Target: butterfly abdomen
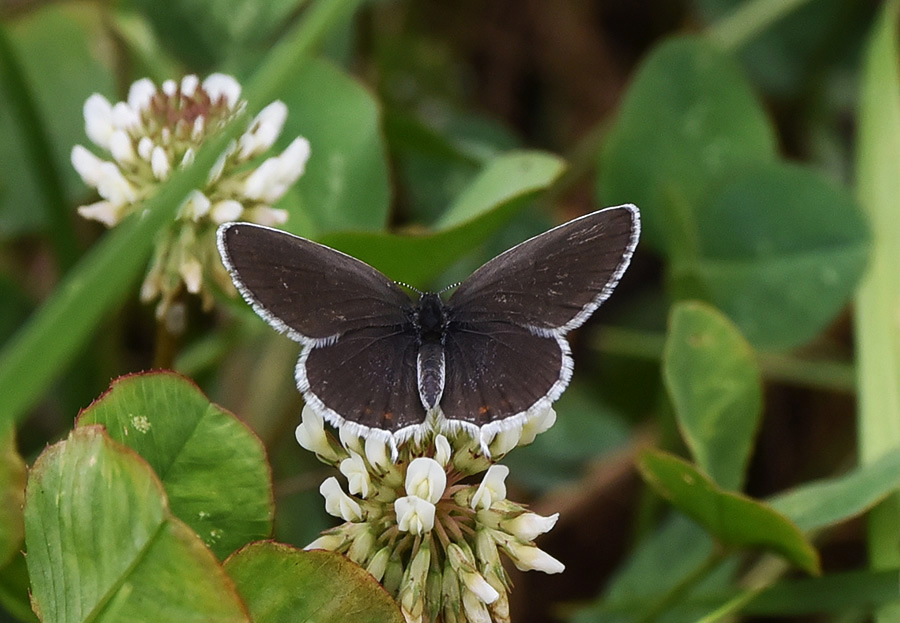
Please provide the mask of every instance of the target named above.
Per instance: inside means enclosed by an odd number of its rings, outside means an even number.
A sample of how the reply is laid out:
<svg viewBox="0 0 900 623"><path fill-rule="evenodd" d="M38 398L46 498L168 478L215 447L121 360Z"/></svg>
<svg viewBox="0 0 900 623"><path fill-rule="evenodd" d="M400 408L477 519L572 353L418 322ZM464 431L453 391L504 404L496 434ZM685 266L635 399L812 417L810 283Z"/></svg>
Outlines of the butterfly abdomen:
<svg viewBox="0 0 900 623"><path fill-rule="evenodd" d="M443 348L439 341L429 340L422 343L418 353L418 383L421 401L428 411L434 409L440 401L444 386L444 355Z"/></svg>
<svg viewBox="0 0 900 623"><path fill-rule="evenodd" d="M417 363L418 386L421 400L427 410L433 410L440 401L443 392L445 365L443 347L443 334L446 322L446 316L443 303L438 295L433 293L425 293L421 296L416 313L415 326L418 333L419 349Z"/></svg>

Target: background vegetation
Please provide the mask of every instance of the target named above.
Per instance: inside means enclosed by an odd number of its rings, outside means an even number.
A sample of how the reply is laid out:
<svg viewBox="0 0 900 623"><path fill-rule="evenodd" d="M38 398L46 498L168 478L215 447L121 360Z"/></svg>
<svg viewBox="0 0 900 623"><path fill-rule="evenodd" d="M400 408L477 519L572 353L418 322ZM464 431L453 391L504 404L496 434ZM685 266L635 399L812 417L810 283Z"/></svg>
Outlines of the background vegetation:
<svg viewBox="0 0 900 623"><path fill-rule="evenodd" d="M160 358L154 309L139 304L137 291L156 233L238 128L232 127L147 203L148 215L110 231L76 216L75 207L93 200L68 161L72 145L85 142L81 104L96 91L117 102L136 78L163 79L221 71L238 76L253 111L279 97L290 109L282 140L303 134L313 146L307 172L279 205L292 215L285 228L355 254L399 281L436 289L455 282L497 252L568 218L627 201L641 207L645 231L631 267L611 300L573 338L577 371L553 429L509 456L510 486L540 514L561 513L560 523L538 544L568 565L562 576L515 575L513 621L713 620L730 614L853 621L895 614L900 548L900 337L900 217L900 73L898 69L898 3L849 0L703 0L620 2L525 1L455 2L252 0L126 0L119 2L6 2L0 9L0 422L4 429L0 485L0 598L7 620L30 620L20 512L25 472L47 444L68 436L76 416L121 375L151 369ZM191 304L187 332L174 348L173 367L253 429L268 453L274 485L276 541L303 546L330 524L316 487L328 473L293 440L302 404L291 377L298 346L272 332L243 303L221 297L212 315ZM210 407L182 381L166 377L184 410L169 414L172 424ZM79 434L99 452L119 453L90 424L114 422L95 407L79 425ZM267 529L249 516L242 537L212 550L220 559ZM234 471L207 474L195 486L228 490ZM246 434L237 430L205 438L204 453ZM121 497L144 482L125 457L115 463L134 480ZM176 493L161 475L173 513L203 535L179 510ZM265 465L251 441L244 441L249 466ZM232 578L254 577L253 566L230 566Z"/></svg>

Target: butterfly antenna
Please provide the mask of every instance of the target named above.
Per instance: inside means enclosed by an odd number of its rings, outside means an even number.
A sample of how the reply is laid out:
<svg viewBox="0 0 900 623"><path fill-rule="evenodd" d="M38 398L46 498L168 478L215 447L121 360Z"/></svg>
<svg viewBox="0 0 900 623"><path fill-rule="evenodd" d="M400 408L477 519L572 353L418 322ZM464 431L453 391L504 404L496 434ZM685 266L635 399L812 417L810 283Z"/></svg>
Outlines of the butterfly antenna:
<svg viewBox="0 0 900 623"><path fill-rule="evenodd" d="M423 293L422 291L415 287L411 285L404 282L397 281L393 282L398 285L406 288L420 295L424 294Z"/></svg>
<svg viewBox="0 0 900 623"><path fill-rule="evenodd" d="M462 283L461 280L460 282L456 282L445 287L438 292L438 294L442 294L447 291L457 287L458 286Z"/></svg>

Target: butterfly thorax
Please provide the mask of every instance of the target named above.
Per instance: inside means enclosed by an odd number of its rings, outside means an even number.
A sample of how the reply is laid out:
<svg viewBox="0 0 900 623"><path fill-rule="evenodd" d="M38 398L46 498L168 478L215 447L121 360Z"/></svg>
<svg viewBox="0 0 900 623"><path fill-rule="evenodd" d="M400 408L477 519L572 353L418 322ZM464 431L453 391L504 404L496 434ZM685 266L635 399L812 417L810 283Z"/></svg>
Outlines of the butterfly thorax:
<svg viewBox="0 0 900 623"><path fill-rule="evenodd" d="M417 361L418 385L422 402L427 409L434 409L440 401L444 386L444 364L443 343L446 320L445 306L437 293L422 293L416 310L415 323L419 345Z"/></svg>
<svg viewBox="0 0 900 623"><path fill-rule="evenodd" d="M420 298L417 310L417 319L416 323L420 338L423 343L436 340L441 342L446 322L445 306L437 293L423 293Z"/></svg>

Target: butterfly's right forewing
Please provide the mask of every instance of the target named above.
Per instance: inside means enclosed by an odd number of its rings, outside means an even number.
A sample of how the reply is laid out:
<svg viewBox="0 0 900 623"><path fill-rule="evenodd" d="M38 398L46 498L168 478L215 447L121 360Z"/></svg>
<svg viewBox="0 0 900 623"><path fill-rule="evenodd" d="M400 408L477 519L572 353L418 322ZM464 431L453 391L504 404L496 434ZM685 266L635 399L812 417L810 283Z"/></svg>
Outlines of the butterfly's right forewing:
<svg viewBox="0 0 900 623"><path fill-rule="evenodd" d="M219 250L232 277L245 299L275 328L302 342L333 339L349 331L371 327L390 327L400 325L407 321L407 311L412 307L412 302L405 292L379 271L354 258L314 242L281 231L246 223L233 223L219 229Z"/></svg>
<svg viewBox="0 0 900 623"><path fill-rule="evenodd" d="M561 335L578 326L609 296L628 265L639 236L639 212L635 206L625 205L598 211L566 223L520 244L489 261L458 286L448 302L453 319L463 323L505 322Z"/></svg>
<svg viewBox="0 0 900 623"><path fill-rule="evenodd" d="M276 230L251 224L237 223L223 226L219 231L219 249L232 278L244 297L268 323L305 345L296 369L296 381L307 402L336 426L347 420L361 427L394 432L423 423L426 413L419 399L416 364L418 346L411 316L414 305L405 292L377 270L358 260L317 243Z"/></svg>

